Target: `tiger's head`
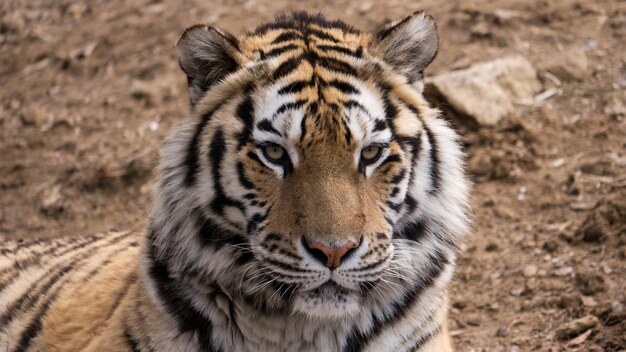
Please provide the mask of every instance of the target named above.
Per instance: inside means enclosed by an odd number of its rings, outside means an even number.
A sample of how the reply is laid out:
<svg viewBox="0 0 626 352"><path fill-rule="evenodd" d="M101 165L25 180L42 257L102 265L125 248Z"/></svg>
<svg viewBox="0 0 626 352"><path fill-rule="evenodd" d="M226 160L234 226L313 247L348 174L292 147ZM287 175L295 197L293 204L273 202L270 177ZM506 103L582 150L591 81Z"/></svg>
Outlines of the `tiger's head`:
<svg viewBox="0 0 626 352"><path fill-rule="evenodd" d="M372 33L361 32L341 22L301 13L281 17L237 38L210 26L196 25L186 30L177 44L180 54L180 65L189 80L191 114L167 142L163 155L161 183L152 217L154 257L167 263L167 273L194 287L212 284L267 312L285 310L319 318L352 317L373 304L398 299L421 285L445 284L452 269L458 237L466 231L465 206L467 187L462 168L462 157L455 134L422 97L422 72L437 54L438 38L433 19L419 12Z"/></svg>

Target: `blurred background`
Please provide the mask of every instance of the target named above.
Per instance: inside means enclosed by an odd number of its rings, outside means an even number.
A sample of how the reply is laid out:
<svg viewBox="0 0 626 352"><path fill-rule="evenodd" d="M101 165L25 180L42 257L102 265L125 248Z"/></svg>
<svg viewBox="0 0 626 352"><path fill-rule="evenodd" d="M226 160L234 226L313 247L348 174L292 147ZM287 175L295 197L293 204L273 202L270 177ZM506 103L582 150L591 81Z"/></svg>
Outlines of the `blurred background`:
<svg viewBox="0 0 626 352"><path fill-rule="evenodd" d="M454 285L450 328L459 351L625 351L626 338L626 1L612 0L527 0L319 1L247 0L184 1L168 0L134 1L110 0L77 1L3 0L0 4L0 240L48 236L68 236L122 228L143 229L151 202L152 174L162 139L187 112L186 79L178 67L174 43L187 26L204 22L238 34L282 12L300 9L318 11L367 31L422 8L435 17L442 38L438 57L426 72L428 98L443 109L464 138L474 190L475 233L466 244Z"/></svg>

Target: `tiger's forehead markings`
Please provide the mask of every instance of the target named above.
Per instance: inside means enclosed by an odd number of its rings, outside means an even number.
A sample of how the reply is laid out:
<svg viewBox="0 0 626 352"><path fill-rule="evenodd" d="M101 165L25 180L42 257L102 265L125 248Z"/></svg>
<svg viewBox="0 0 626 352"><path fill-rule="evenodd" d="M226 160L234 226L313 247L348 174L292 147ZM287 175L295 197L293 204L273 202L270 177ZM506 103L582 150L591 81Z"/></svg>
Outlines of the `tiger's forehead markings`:
<svg viewBox="0 0 626 352"><path fill-rule="evenodd" d="M329 137L337 137L350 144L354 132L348 128L350 116L346 116L349 105L344 105L350 101L360 101L362 105L369 107L363 100L373 100L359 97L363 92L362 82L356 79L363 63L363 47L371 43L371 35L360 32L342 23L321 20L312 22L310 18L291 18L284 21L279 20L270 25L260 27L240 38L240 48L246 56L255 60L266 61L270 67L269 78L269 86L257 100L258 107L257 126L259 133L255 133L254 138L263 137L275 141L279 139L306 144L320 140L320 134L325 134Z"/></svg>
<svg viewBox="0 0 626 352"><path fill-rule="evenodd" d="M386 130L388 126L384 120L385 110L380 94L369 84L356 78L365 62L362 48L371 42L371 35L360 32L338 22L326 22L296 21L290 20L261 28L242 37L240 41L240 47L248 57L268 62L268 66L273 67L268 74L270 84L256 100L257 121L254 139L276 142L283 141L287 148L299 145L306 146L316 142L331 141L345 145L360 145L364 143L361 139L372 137L367 130L380 131Z"/></svg>

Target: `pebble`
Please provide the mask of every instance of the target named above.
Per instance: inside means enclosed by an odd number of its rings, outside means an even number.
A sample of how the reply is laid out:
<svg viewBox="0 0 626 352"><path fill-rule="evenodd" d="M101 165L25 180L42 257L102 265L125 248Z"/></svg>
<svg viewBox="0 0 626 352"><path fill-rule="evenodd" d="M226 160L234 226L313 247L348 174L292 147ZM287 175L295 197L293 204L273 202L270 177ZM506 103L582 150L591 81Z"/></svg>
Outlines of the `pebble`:
<svg viewBox="0 0 626 352"><path fill-rule="evenodd" d="M561 325L556 328L555 333L556 338L563 341L569 339L578 335L589 329L596 327L599 323L599 319L593 315L588 315L581 318L565 323Z"/></svg>
<svg viewBox="0 0 626 352"><path fill-rule="evenodd" d="M537 266L530 264L531 265L526 265L523 270L523 275L526 277L532 277L536 275L538 271L538 270Z"/></svg>

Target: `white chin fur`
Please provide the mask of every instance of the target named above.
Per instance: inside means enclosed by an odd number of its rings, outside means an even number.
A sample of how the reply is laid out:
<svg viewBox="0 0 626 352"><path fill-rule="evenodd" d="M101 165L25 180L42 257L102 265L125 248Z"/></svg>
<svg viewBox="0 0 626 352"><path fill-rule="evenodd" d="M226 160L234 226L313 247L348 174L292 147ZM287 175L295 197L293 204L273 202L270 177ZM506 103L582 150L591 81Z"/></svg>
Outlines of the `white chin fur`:
<svg viewBox="0 0 626 352"><path fill-rule="evenodd" d="M323 285L315 290L301 291L294 297L293 307L294 313L303 314L309 317L321 319L339 319L352 317L356 316L360 309L361 297L357 292L340 289L336 286Z"/></svg>

